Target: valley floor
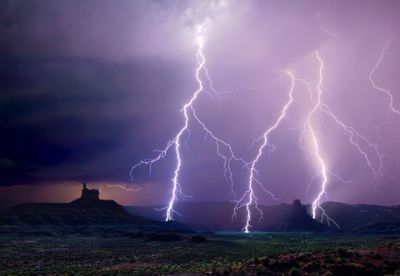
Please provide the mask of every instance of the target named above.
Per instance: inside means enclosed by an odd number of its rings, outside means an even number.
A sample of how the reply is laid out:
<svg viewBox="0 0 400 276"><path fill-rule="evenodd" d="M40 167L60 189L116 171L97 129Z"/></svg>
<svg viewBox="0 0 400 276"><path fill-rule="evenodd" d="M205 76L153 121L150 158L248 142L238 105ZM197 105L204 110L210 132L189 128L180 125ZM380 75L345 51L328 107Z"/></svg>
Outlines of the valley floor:
<svg viewBox="0 0 400 276"><path fill-rule="evenodd" d="M69 235L63 236L17 236L10 234L0 234L0 275L39 274L58 274L71 275L82 274L105 275L116 274L120 275L189 274L194 273L246 275L250 274L273 275L354 275L382 275L387 274L400 275L400 237L388 236L300 233L260 233L246 234L226 232L222 233L204 233L200 235L208 240L191 239L195 234L185 234L173 235L167 239L176 241L156 241L166 238L159 234L151 236L141 233L133 233L126 237Z"/></svg>

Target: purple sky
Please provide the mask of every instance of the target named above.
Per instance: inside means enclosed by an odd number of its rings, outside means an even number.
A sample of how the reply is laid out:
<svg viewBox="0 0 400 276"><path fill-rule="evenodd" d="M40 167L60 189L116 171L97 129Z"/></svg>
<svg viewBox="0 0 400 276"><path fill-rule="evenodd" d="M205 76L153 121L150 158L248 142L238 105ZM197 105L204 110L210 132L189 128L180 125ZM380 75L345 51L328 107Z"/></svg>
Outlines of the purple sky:
<svg viewBox="0 0 400 276"><path fill-rule="evenodd" d="M369 75L387 41L391 40L384 57L374 75L375 83L393 93L394 107L400 110L400 81L398 77L400 2L395 0L379 1L238 1L159 1L53 0L11 1L5 0L0 3L0 173L0 206L23 201L69 201L79 193L78 182L86 181L101 189L105 197L111 197L124 204L164 204L168 198L174 166L174 151L153 167L153 175L149 179L147 167L135 171L135 182L130 182L130 167L142 159L154 156L153 149L163 148L183 123L181 108L196 88L195 73L197 48L195 38L197 25L207 21L205 53L208 69L218 90L238 89L226 96L211 98L204 93L195 104L198 114L216 134L231 143L237 154L247 160L254 158L258 147L247 149L253 139L259 137L276 119L288 96L289 82L281 70L290 70L315 85L319 78L318 64L313 51L318 50L325 64L325 77L323 85L323 100L339 118L377 146L383 155L384 177L376 179L362 156L349 142L349 136L321 111L314 121L322 153L330 171L351 182L342 182L330 175L328 186L329 200L357 203L400 204L400 116L389 111L389 97L371 85ZM258 165L261 180L280 200L275 201L260 192L258 197L262 203L291 202L295 197L310 203L318 191L318 179L308 187L317 170L314 159L299 148L299 140L306 113L310 106L310 97L304 86L296 82L295 99L286 119L270 139L277 149L271 154L265 154ZM185 192L198 200L232 200L229 184L224 180L222 160L215 155L215 145L194 123L188 146L182 152L184 162L180 181ZM233 167L236 193L240 194L246 187L248 171L236 163ZM141 188L136 192L127 192L112 186L118 184ZM372 150L362 147L374 163L379 161Z"/></svg>

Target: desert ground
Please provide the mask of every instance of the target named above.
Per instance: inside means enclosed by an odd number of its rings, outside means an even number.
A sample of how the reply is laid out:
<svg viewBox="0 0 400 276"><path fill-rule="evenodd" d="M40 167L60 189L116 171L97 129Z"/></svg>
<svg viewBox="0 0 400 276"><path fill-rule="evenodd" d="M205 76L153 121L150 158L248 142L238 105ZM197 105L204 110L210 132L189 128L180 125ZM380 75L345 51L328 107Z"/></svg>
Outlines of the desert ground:
<svg viewBox="0 0 400 276"><path fill-rule="evenodd" d="M174 275L210 274L215 275L400 275L400 236L392 235L364 235L332 233L269 233L265 232L245 234L236 232L170 233L145 232L124 230L123 234L114 228L104 228L100 231L82 228L78 234L62 234L44 229L26 234L3 233L0 237L0 275L38 274L77 275L149 275L153 274Z"/></svg>

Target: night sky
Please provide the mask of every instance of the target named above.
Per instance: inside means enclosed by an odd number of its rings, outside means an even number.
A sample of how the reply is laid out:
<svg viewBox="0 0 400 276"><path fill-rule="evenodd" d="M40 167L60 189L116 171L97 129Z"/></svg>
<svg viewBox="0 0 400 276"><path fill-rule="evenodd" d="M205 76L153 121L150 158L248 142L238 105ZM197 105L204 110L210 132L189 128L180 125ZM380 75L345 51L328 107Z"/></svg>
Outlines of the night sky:
<svg viewBox="0 0 400 276"><path fill-rule="evenodd" d="M195 105L197 113L212 131L231 144L237 155L246 160L254 158L258 146L249 147L276 119L288 98L289 80L282 71L289 70L314 85L318 82L319 66L314 54L317 49L325 63L323 100L339 118L373 143L382 154L382 177L374 176L363 157L349 141L349 136L321 111L314 122L322 153L330 172L328 187L329 200L353 203L400 204L400 115L390 111L390 97L372 86L369 76L384 47L388 45L383 58L373 76L376 84L393 94L393 108L400 110L400 80L398 76L400 55L400 2L396 0L356 1L343 0L305 1L239 1L99 0L30 0L1 0L0 8L0 205L5 206L27 201L68 202L79 195L81 181L100 189L103 198L112 198L123 204L167 204L175 162L174 151L170 151L165 159L153 165L151 177L147 166L135 170L133 182L129 174L131 167L142 159L154 157L178 131L183 123L181 108L197 88L195 77L197 47L195 37L197 25L207 22L204 51L208 70L218 91L231 91L212 97L202 93ZM286 119L271 136L274 152L264 154L258 166L259 178L277 199L257 191L260 204L291 202L296 197L309 204L320 190L312 155L298 147L306 112L310 107L310 97L304 85L296 82L295 99ZM224 178L223 161L215 154L215 144L193 120L190 124L190 136L182 150L183 163L180 182L184 191L196 201L225 201L234 199ZM235 162L232 166L235 192L240 195L246 188L248 170ZM363 144L362 148L375 165L380 162L374 151ZM120 187L132 188L136 191L126 191Z"/></svg>

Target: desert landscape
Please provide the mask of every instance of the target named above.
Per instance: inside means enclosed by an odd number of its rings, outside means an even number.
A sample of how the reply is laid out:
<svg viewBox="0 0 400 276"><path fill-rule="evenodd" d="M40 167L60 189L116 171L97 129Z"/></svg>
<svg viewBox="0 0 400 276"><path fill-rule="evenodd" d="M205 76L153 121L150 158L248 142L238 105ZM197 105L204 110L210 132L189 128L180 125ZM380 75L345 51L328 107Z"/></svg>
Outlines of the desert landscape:
<svg viewBox="0 0 400 276"><path fill-rule="evenodd" d="M389 213L387 207L375 206L359 206L363 211L376 212L380 215L371 220L371 216L362 223L351 218L349 211L340 209L352 208L335 202L331 208L336 208L337 221L343 222L346 227L340 229L316 222L306 213L306 209L298 200L291 205L265 206L265 211L274 209L274 220L268 217L268 224L260 224L258 230L247 235L236 228L240 225L223 228L220 224L221 213L205 216L201 225L190 225L187 221L167 222L135 215L135 211L149 217L160 212L151 207L124 207L111 200L100 200L98 190L90 190L84 187L81 197L67 204L47 203L22 204L12 208L4 208L0 210L0 271L6 275L23 274L87 274L106 275L110 274L127 275L174 274L249 275L395 275L400 272L400 206L392 207ZM208 208L223 211L223 204L230 211L231 204L209 203L186 203L186 210L194 212ZM341 213L344 217L338 218Z"/></svg>
<svg viewBox="0 0 400 276"><path fill-rule="evenodd" d="M400 62L400 0L30 0L0 0L0 275L234 275L351 276L400 275Z"/></svg>

